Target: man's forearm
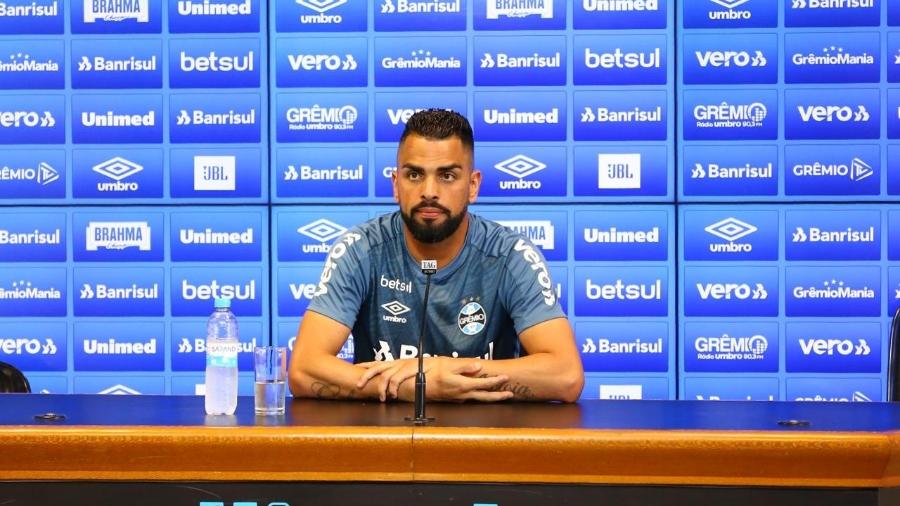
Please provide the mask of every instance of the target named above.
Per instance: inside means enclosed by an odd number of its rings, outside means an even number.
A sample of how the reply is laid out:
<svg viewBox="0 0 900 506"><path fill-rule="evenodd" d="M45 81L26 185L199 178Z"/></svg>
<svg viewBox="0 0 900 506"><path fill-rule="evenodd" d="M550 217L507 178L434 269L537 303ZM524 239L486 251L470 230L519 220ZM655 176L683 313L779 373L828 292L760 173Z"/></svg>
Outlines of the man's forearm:
<svg viewBox="0 0 900 506"><path fill-rule="evenodd" d="M292 370L290 376L290 385L292 393L295 397L300 397L324 399L357 399L378 398L377 388L370 384L361 389L357 387L357 383L364 370L337 357L324 355L313 360L306 360L298 367Z"/></svg>
<svg viewBox="0 0 900 506"><path fill-rule="evenodd" d="M528 401L539 401L556 400L566 402L575 402L580 395L583 385L583 371L580 363L571 364L548 353L538 353L519 358L502 360L483 360L481 377L504 375L510 378L494 390L512 392L515 400Z"/></svg>

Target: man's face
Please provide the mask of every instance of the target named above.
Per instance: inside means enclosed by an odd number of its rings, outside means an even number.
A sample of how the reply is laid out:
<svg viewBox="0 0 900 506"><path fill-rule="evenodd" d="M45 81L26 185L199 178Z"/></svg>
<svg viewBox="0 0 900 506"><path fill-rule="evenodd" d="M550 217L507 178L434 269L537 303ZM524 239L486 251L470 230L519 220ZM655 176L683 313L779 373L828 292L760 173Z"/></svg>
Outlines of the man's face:
<svg viewBox="0 0 900 506"><path fill-rule="evenodd" d="M456 231L466 215L468 203L475 203L482 175L473 169L472 153L464 147L459 138L455 137L439 140L425 138L414 134L407 137L398 148L396 173L392 176L394 198L398 203L403 220L416 240L427 243L435 243L444 240Z"/></svg>

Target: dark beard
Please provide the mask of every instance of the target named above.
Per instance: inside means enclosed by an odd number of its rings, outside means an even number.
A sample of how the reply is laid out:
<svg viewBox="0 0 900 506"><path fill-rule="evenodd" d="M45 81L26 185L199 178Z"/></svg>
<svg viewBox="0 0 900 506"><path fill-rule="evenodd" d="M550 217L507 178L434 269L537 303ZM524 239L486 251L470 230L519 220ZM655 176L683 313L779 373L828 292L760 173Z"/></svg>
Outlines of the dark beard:
<svg viewBox="0 0 900 506"><path fill-rule="evenodd" d="M438 225L430 223L419 223L414 220L412 214L408 214L401 209L400 213L403 220L413 237L420 242L432 244L442 241L454 233L460 226L467 212L467 208L464 208L459 214L453 215L444 210L448 217L442 224ZM432 203L422 203L412 209L413 214L419 207L437 207L441 209L446 209L441 206L436 205Z"/></svg>

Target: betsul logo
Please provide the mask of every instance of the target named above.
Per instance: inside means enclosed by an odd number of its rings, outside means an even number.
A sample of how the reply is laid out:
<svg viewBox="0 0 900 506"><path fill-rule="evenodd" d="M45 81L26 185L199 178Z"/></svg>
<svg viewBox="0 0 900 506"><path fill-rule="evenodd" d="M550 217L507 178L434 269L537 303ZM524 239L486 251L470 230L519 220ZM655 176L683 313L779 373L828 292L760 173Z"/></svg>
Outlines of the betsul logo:
<svg viewBox="0 0 900 506"><path fill-rule="evenodd" d="M235 312L250 316L262 316L265 291L261 269L257 268L172 268L172 316L201 316L208 313L209 304L215 299L224 297L232 299Z"/></svg>

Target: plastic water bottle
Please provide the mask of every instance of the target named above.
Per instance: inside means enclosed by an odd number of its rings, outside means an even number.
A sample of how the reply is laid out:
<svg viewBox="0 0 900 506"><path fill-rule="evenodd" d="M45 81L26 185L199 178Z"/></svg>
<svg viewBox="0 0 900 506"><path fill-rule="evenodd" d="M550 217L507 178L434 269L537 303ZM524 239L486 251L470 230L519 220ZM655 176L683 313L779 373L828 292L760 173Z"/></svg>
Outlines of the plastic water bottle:
<svg viewBox="0 0 900 506"><path fill-rule="evenodd" d="M227 298L216 298L215 303L215 310L208 319L207 327L205 388L205 413L216 415L221 414L230 415L234 413L237 404L238 366L237 358L239 348L238 325L236 317L230 310L231 300Z"/></svg>

